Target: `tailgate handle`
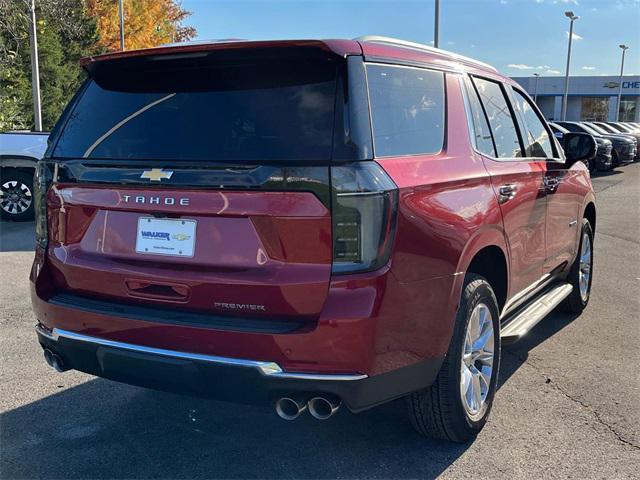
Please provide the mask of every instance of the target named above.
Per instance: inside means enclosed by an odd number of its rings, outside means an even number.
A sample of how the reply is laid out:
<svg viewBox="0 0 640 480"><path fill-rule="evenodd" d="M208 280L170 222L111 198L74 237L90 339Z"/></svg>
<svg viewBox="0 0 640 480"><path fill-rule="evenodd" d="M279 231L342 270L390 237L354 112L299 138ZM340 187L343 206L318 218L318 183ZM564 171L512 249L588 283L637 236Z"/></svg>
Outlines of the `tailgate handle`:
<svg viewBox="0 0 640 480"><path fill-rule="evenodd" d="M190 295L190 289L187 285L139 280L127 279L125 282L129 295L137 297L161 300L178 301L182 302L187 301Z"/></svg>

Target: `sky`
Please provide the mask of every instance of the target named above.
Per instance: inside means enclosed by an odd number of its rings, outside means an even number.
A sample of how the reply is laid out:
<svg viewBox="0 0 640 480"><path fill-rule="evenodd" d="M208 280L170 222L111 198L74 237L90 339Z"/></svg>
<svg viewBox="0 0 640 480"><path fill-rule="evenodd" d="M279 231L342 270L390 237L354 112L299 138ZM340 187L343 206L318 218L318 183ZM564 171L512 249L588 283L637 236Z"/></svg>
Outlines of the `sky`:
<svg viewBox="0 0 640 480"><path fill-rule="evenodd" d="M544 76L565 75L569 22L563 13L570 9L581 18L574 23L574 36L570 75L619 75L621 59L620 43L628 45L625 61L625 74L640 74L640 0L440 0L440 47L490 63L509 76L523 76L538 73ZM185 23L196 27L199 39L243 38L249 40L326 38L352 38L364 35L383 35L424 43L432 43L434 30L434 0L182 0L183 8L193 13Z"/></svg>

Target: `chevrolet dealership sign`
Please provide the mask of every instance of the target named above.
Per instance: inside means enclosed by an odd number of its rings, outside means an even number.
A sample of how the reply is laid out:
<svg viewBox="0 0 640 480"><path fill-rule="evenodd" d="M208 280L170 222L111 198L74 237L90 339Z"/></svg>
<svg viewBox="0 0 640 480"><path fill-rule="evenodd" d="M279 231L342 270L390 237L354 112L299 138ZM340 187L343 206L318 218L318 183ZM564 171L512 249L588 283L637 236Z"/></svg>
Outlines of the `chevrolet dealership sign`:
<svg viewBox="0 0 640 480"><path fill-rule="evenodd" d="M632 88L636 88L640 89L640 81L624 81L622 84L622 88L625 89ZM604 87L612 89L619 88L620 83L618 82L605 82Z"/></svg>
<svg viewBox="0 0 640 480"><path fill-rule="evenodd" d="M569 95L590 96L617 96L620 85L620 76L573 76L569 78ZM537 82L537 94L542 96L549 95L555 96L564 94L564 76L540 76ZM622 83L622 96L640 97L640 75L624 75ZM536 85L535 77L515 77L514 79L523 86L533 96Z"/></svg>

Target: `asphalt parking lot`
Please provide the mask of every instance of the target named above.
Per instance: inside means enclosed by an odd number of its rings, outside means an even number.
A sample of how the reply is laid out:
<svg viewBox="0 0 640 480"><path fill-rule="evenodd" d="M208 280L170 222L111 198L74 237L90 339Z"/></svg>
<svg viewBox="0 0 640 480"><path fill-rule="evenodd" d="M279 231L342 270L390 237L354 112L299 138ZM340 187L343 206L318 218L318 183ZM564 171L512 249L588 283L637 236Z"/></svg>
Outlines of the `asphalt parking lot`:
<svg viewBox="0 0 640 480"><path fill-rule="evenodd" d="M640 478L640 237L640 164L633 164L593 179L598 196L595 273L591 304L579 318L554 312L521 342L504 350L499 389L490 422L475 442L463 446L422 439L412 430L400 400L357 415L342 410L329 421L319 422L307 415L294 422L281 421L271 409L234 405L156 392L103 380L76 372L56 373L46 366L34 333L27 277L33 253L33 224L0 223L0 361L0 478L432 478L440 475L444 478Z"/></svg>

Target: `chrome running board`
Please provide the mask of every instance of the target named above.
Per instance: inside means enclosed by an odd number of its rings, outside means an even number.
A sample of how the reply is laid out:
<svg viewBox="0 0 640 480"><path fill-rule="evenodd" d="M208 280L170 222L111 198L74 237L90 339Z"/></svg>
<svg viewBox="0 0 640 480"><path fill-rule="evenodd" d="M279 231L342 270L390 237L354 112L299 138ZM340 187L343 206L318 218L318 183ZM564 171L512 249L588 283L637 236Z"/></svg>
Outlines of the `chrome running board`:
<svg viewBox="0 0 640 480"><path fill-rule="evenodd" d="M522 337L544 318L568 296L573 291L573 286L564 282L553 285L546 290L523 308L511 316L504 320L504 326L501 327L501 339L503 346L517 341Z"/></svg>

